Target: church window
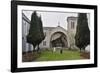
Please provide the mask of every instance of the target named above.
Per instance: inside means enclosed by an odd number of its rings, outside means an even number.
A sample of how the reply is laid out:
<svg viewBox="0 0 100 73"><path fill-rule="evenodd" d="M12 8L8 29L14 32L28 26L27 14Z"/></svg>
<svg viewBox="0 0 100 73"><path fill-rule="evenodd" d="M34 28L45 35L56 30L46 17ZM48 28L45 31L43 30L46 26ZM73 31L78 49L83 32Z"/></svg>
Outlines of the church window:
<svg viewBox="0 0 100 73"><path fill-rule="evenodd" d="M43 46L46 46L46 41L43 41Z"/></svg>
<svg viewBox="0 0 100 73"><path fill-rule="evenodd" d="M74 28L75 23L73 22L71 22L71 29L75 29Z"/></svg>
<svg viewBox="0 0 100 73"><path fill-rule="evenodd" d="M46 32L44 32L45 37L46 36Z"/></svg>

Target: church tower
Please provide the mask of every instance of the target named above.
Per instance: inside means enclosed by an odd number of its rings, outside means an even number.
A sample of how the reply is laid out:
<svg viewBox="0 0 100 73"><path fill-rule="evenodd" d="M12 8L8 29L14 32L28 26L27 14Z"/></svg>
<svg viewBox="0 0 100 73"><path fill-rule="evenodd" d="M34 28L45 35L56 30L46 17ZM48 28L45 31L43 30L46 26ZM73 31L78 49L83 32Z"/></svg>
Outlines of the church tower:
<svg viewBox="0 0 100 73"><path fill-rule="evenodd" d="M75 35L76 31L77 21L77 17L71 16L67 18L67 28L69 32Z"/></svg>
<svg viewBox="0 0 100 73"><path fill-rule="evenodd" d="M71 16L69 17L67 17L67 29L70 41L70 49L75 49L76 48L75 43L75 37L77 24L77 17Z"/></svg>

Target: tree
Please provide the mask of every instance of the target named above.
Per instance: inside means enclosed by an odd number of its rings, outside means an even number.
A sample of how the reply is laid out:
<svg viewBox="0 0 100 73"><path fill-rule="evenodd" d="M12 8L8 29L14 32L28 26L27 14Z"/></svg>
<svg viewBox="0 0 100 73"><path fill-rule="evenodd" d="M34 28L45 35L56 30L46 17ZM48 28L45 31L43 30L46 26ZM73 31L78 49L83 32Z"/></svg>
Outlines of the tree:
<svg viewBox="0 0 100 73"><path fill-rule="evenodd" d="M44 38L43 39L44 36L43 31L42 22L38 16L37 15L36 11L35 10L32 14L31 19L29 32L27 36L27 42L33 45L34 49L32 50L35 50L35 47L41 43L41 42ZM41 22L40 23L40 21L41 21Z"/></svg>
<svg viewBox="0 0 100 73"><path fill-rule="evenodd" d="M76 29L75 42L76 46L80 48L81 51L81 49L85 50L85 48L89 43L90 45L90 31L88 25L87 14L85 13L79 13L78 16L77 28Z"/></svg>
<svg viewBox="0 0 100 73"><path fill-rule="evenodd" d="M37 44L38 48L37 51L39 51L40 47L39 49L39 45L42 41L42 39L43 41L45 37L43 31L43 27L41 17L41 15L38 19L38 27L39 25L38 29L39 27L38 32L39 30L38 37Z"/></svg>

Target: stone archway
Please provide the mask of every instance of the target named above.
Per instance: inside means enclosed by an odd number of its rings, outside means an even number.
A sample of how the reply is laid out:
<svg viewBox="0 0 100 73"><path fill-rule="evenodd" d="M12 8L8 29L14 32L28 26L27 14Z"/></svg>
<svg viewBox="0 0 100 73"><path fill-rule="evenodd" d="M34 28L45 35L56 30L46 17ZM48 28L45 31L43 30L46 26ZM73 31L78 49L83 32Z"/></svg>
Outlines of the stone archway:
<svg viewBox="0 0 100 73"><path fill-rule="evenodd" d="M52 34L50 40L50 47L63 47L68 48L68 44L67 37L63 32L56 32Z"/></svg>

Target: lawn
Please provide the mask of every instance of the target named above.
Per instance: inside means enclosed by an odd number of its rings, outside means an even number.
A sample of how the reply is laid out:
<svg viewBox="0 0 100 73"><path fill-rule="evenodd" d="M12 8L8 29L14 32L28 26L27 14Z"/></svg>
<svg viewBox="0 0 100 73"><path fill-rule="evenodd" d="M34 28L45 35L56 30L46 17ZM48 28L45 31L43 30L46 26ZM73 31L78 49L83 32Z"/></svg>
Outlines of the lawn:
<svg viewBox="0 0 100 73"><path fill-rule="evenodd" d="M80 57L80 52L79 51L65 50L64 50L62 54L61 54L59 50L55 52L49 51L42 51L40 55L35 61L54 61L58 60L56 61L61 60L72 60L83 59L81 55Z"/></svg>

